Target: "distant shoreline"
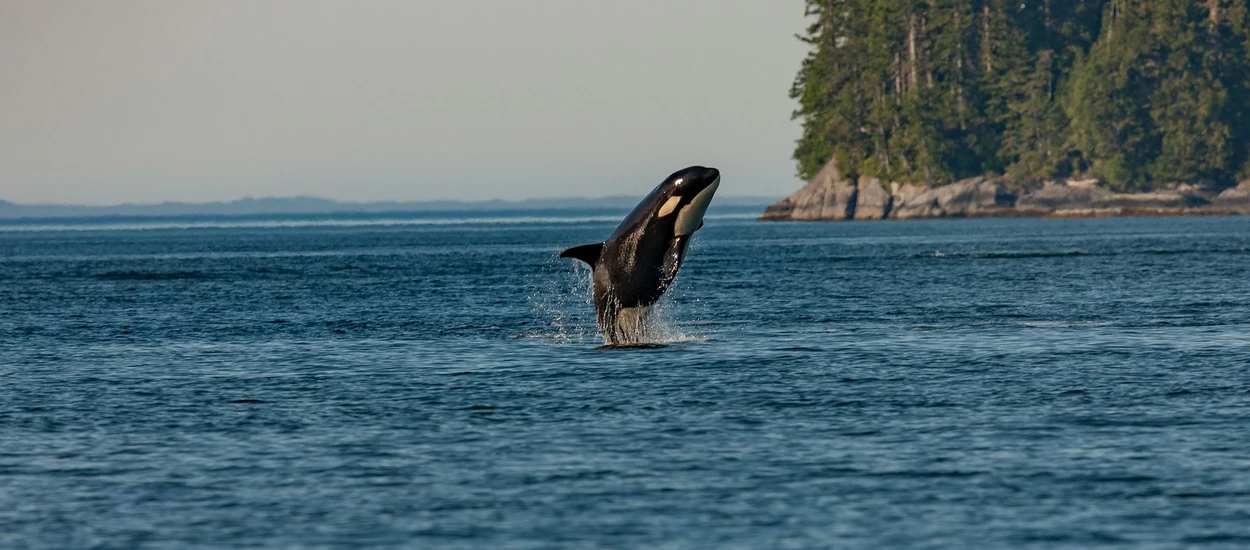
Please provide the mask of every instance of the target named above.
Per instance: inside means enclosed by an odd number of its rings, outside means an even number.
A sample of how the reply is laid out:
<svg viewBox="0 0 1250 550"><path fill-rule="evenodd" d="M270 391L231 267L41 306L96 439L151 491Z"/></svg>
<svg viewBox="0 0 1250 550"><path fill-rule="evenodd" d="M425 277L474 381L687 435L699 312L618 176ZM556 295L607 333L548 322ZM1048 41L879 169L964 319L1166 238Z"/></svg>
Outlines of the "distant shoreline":
<svg viewBox="0 0 1250 550"><path fill-rule="evenodd" d="M597 198L534 199L519 201L490 200L486 201L430 201L353 203L310 197L243 199L226 202L192 203L171 202L156 204L126 204L106 206L82 206L49 204L23 205L0 200L0 221L5 223L62 220L107 220L118 221L172 218L185 219L201 217L214 219L227 218L272 218L322 216L346 219L384 215L407 216L456 216L474 213L490 213L500 215L523 215L547 212L576 212L599 211L606 213L627 212L637 204L639 197L616 196ZM718 197L713 203L712 210L757 212L771 202L773 197Z"/></svg>

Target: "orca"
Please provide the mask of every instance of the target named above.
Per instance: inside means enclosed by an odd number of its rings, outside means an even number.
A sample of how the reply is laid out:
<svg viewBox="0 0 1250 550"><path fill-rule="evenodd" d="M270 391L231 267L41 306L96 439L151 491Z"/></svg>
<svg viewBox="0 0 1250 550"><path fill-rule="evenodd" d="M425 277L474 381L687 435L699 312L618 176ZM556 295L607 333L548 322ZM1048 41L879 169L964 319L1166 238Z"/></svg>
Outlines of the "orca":
<svg viewBox="0 0 1250 550"><path fill-rule="evenodd" d="M693 166L672 173L640 202L605 241L565 249L559 256L581 260L592 267L593 293L597 323L607 346L627 346L647 343L650 310L673 282L684 259L693 233L703 226L703 216L720 182L720 172L714 168Z"/></svg>

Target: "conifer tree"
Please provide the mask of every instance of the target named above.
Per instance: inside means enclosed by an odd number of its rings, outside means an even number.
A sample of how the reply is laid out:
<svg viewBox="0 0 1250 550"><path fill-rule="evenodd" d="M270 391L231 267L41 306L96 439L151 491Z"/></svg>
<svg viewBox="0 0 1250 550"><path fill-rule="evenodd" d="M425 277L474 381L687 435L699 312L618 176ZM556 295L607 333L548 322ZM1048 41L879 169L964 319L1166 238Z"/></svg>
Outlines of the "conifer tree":
<svg viewBox="0 0 1250 550"><path fill-rule="evenodd" d="M1069 176L1095 176L1115 189L1136 190L1176 182L1227 185L1250 174L1250 14L1246 0L1013 0L807 0L807 11L814 21L803 38L813 47L791 89L804 130L795 152L800 175L808 178L834 157L842 172L931 185L988 172L1004 172L1022 186Z"/></svg>

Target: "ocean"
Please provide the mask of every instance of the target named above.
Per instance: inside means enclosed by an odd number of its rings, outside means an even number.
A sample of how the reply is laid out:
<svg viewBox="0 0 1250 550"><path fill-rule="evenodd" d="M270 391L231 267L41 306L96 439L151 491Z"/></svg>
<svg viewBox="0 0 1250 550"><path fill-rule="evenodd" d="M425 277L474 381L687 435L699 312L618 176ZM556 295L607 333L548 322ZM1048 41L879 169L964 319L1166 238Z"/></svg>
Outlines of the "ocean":
<svg viewBox="0 0 1250 550"><path fill-rule="evenodd" d="M563 248L605 239L624 212L64 221L0 222L0 547L5 548L1002 548L1246 548L1250 537L1250 218L981 219L831 223L763 223L713 208L658 316L662 347L603 350L593 321L588 269L556 256Z"/></svg>

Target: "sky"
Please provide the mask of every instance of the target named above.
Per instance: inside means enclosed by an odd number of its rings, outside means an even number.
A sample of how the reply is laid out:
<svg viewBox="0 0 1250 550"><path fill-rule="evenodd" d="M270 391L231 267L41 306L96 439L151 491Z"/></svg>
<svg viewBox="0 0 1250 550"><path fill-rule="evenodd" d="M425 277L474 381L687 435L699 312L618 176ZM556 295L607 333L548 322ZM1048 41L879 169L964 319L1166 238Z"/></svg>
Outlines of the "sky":
<svg viewBox="0 0 1250 550"><path fill-rule="evenodd" d="M806 26L802 0L476 0L214 0L175 2L164 0L3 0L0 4L0 200L22 203L105 204L229 200L245 197L317 196L348 201L521 199L645 194L672 171L697 163L722 169L721 195L785 196L800 186L791 156L800 131L788 91L808 47L794 36Z"/></svg>

